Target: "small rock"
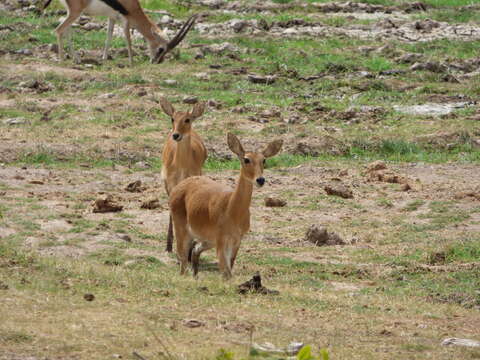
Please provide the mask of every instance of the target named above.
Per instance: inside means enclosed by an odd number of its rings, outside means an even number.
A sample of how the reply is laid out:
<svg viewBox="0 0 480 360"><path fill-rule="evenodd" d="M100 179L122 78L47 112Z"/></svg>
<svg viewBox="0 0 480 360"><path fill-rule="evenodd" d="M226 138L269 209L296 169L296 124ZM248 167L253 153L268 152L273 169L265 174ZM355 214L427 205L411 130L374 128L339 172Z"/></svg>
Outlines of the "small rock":
<svg viewBox="0 0 480 360"><path fill-rule="evenodd" d="M201 1L197 1L202 5L209 7L213 9L218 9L222 7L226 4L226 1L224 0L199 0Z"/></svg>
<svg viewBox="0 0 480 360"><path fill-rule="evenodd" d="M328 232L325 227L315 225L311 225L306 234L306 240L313 243L317 246L338 245L344 245L345 242L340 236L333 232Z"/></svg>
<svg viewBox="0 0 480 360"><path fill-rule="evenodd" d="M248 74L247 77L248 80L253 83L258 84L273 84L276 80L276 76L272 75L263 76L254 74Z"/></svg>
<svg viewBox="0 0 480 360"><path fill-rule="evenodd" d="M442 73L446 71L447 71L447 66L438 62L432 61L430 62L426 62L422 63L418 62L414 63L410 68L411 71L425 70L437 73Z"/></svg>
<svg viewBox="0 0 480 360"><path fill-rule="evenodd" d="M138 97L142 97L147 95L149 93L144 89L142 89L138 91L137 94Z"/></svg>
<svg viewBox="0 0 480 360"><path fill-rule="evenodd" d="M19 50L18 50L14 53L21 55L28 56L32 56L33 54L33 52L29 49L21 49Z"/></svg>
<svg viewBox="0 0 480 360"><path fill-rule="evenodd" d="M134 166L141 169L146 169L151 168L151 165L145 161L139 161L135 163Z"/></svg>
<svg viewBox="0 0 480 360"><path fill-rule="evenodd" d="M302 120L302 118L297 114L292 114L284 119L283 121L288 124L297 124L301 122Z"/></svg>
<svg viewBox="0 0 480 360"><path fill-rule="evenodd" d="M428 32L432 31L435 27L436 28L440 27L440 23L432 20L430 19L424 19L426 20L422 20L416 21L413 25L414 29L417 30L422 30Z"/></svg>
<svg viewBox="0 0 480 360"><path fill-rule="evenodd" d="M188 104L195 104L199 102L198 97L194 96L185 96L183 99L183 103Z"/></svg>
<svg viewBox="0 0 480 360"><path fill-rule="evenodd" d="M103 25L96 23L92 23L90 22L82 26L83 29L87 31L96 30L101 30L103 27Z"/></svg>
<svg viewBox="0 0 480 360"><path fill-rule="evenodd" d="M258 293L266 295L269 294L274 295L278 295L280 291L274 290L272 290L268 289L262 285L260 273L256 272L252 278L246 282L239 285L237 288L238 293L242 294L253 293Z"/></svg>
<svg viewBox="0 0 480 360"><path fill-rule="evenodd" d="M125 189L126 191L130 192L139 193L137 192L142 192L146 189L142 186L142 181L140 180L138 180L131 183L129 183Z"/></svg>
<svg viewBox="0 0 480 360"><path fill-rule="evenodd" d="M229 21L229 25L234 31L235 32L240 32L248 25L247 21L240 19L233 19Z"/></svg>
<svg viewBox="0 0 480 360"><path fill-rule="evenodd" d="M104 93L106 94L99 95L98 98L101 99L106 99L115 97L115 94L113 93Z"/></svg>
<svg viewBox="0 0 480 360"><path fill-rule="evenodd" d="M142 209L156 209L160 207L159 199L157 198L152 198L154 199L149 199L143 202L141 206Z"/></svg>
<svg viewBox="0 0 480 360"><path fill-rule="evenodd" d="M297 35L299 32L299 30L295 28L291 27L293 28L288 28L283 31L283 34L288 35Z"/></svg>
<svg viewBox="0 0 480 360"><path fill-rule="evenodd" d="M386 169L387 167L384 161L378 160L367 165L367 170L370 171L376 171Z"/></svg>
<svg viewBox="0 0 480 360"><path fill-rule="evenodd" d="M87 294L83 294L85 295L83 296L85 300L90 302L94 300L95 298L95 296L94 295L90 293L85 293Z"/></svg>
<svg viewBox="0 0 480 360"><path fill-rule="evenodd" d="M17 117L15 118L10 118L3 121L4 124L9 125L21 125L26 124L28 123L27 119L26 119L22 117Z"/></svg>
<svg viewBox="0 0 480 360"><path fill-rule="evenodd" d="M173 20L172 17L168 16L169 15L164 15L160 20L160 22L161 24L166 25L172 23Z"/></svg>
<svg viewBox="0 0 480 360"><path fill-rule="evenodd" d="M454 76L450 74L446 74L441 77L442 81L452 83L460 83L460 81Z"/></svg>
<svg viewBox="0 0 480 360"><path fill-rule="evenodd" d="M33 184L44 185L44 181L38 180L32 180L28 182L31 184Z"/></svg>
<svg viewBox="0 0 480 360"><path fill-rule="evenodd" d="M208 80L210 79L210 75L208 73L204 72L202 72L198 73L194 74L194 75L197 79L204 80Z"/></svg>
<svg viewBox="0 0 480 360"><path fill-rule="evenodd" d="M281 114L279 110L273 109L269 109L271 110L265 110L258 114L260 117L265 118L276 118L280 117Z"/></svg>
<svg viewBox="0 0 480 360"><path fill-rule="evenodd" d="M213 99L209 99L207 102L207 105L212 108L216 109L220 109L222 108L222 104L219 102Z"/></svg>
<svg viewBox="0 0 480 360"><path fill-rule="evenodd" d="M56 43L51 43L53 44L49 44L48 49L49 51L54 53L58 53L58 44Z"/></svg>
<svg viewBox="0 0 480 360"><path fill-rule="evenodd" d="M337 196L344 198L353 198L353 194L351 190L349 188L342 184L330 184L324 186L324 189L328 195L332 195Z"/></svg>
<svg viewBox="0 0 480 360"><path fill-rule="evenodd" d="M204 53L201 51L197 51L194 56L194 59L198 60L200 59L204 59L205 57Z"/></svg>
<svg viewBox="0 0 480 360"><path fill-rule="evenodd" d="M423 55L422 54L414 53L409 53L405 54L400 56L401 57L396 58L396 61L400 63L408 63L408 64L412 63L412 64L417 62L421 60L423 57Z"/></svg>
<svg viewBox="0 0 480 360"><path fill-rule="evenodd" d="M205 323L199 320L193 319L188 319L183 321L183 325L190 328L195 328L205 326Z"/></svg>
<svg viewBox="0 0 480 360"><path fill-rule="evenodd" d="M265 205L265 206L270 207L282 207L286 206L287 202L284 200L276 198L274 198L268 197L264 199Z"/></svg>
<svg viewBox="0 0 480 360"><path fill-rule="evenodd" d="M107 197L96 199L93 205L93 212L96 213L117 212L123 210L123 206L116 204L112 196L110 195L105 196Z"/></svg>
<svg viewBox="0 0 480 360"><path fill-rule="evenodd" d="M480 341L468 339L452 338L447 338L442 341L441 345L446 346L453 345L469 347L480 347Z"/></svg>
<svg viewBox="0 0 480 360"><path fill-rule="evenodd" d="M168 79L164 80L164 83L167 85L176 85L178 82L176 80L172 79Z"/></svg>
<svg viewBox="0 0 480 360"><path fill-rule="evenodd" d="M240 49L236 46L228 42L223 42L225 43L217 44L213 44L203 47L201 51L205 54L210 53L218 55L226 52L233 53L239 53Z"/></svg>
<svg viewBox="0 0 480 360"><path fill-rule="evenodd" d="M118 234L118 237L123 240L127 242L132 242L132 241L131 237L127 234Z"/></svg>
<svg viewBox="0 0 480 360"><path fill-rule="evenodd" d="M404 183L400 186L400 190L403 191L408 191L412 189L409 183Z"/></svg>

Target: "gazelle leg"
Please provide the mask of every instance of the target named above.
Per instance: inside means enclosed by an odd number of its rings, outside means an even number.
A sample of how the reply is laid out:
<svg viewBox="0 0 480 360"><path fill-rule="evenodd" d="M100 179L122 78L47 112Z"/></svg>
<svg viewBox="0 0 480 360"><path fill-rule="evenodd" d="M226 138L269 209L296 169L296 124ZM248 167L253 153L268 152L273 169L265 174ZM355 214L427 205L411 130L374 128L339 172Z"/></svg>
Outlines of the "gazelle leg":
<svg viewBox="0 0 480 360"><path fill-rule="evenodd" d="M127 47L129 59L129 63L132 67L133 63L133 59L132 46L131 40L130 27L129 23L127 19L125 19L124 26L124 33L127 43Z"/></svg>
<svg viewBox="0 0 480 360"><path fill-rule="evenodd" d="M232 255L230 259L230 267L232 271L236 258L240 245L241 244L235 244L232 251Z"/></svg>
<svg viewBox="0 0 480 360"><path fill-rule="evenodd" d="M219 266L220 272L222 272L224 279L227 280L231 278L232 277L231 270L231 262L230 257L228 253L228 245L224 244L219 244L217 247L217 255L219 262Z"/></svg>
<svg viewBox="0 0 480 360"><path fill-rule="evenodd" d="M200 256L203 251L206 250L202 243L197 243L194 247L192 253L191 259L193 274L196 277L198 273L199 261Z"/></svg>
<svg viewBox="0 0 480 360"><path fill-rule="evenodd" d="M57 27L55 31L57 35L58 49L59 60L62 61L64 60L63 37L75 20L80 16L81 12L77 11L73 11L69 10L67 18ZM70 42L71 52L73 49L73 44L72 46Z"/></svg>
<svg viewBox="0 0 480 360"><path fill-rule="evenodd" d="M115 24L115 19L110 17L108 21L107 39L106 40L103 54L102 59L104 60L108 60L108 54L113 35L114 28Z"/></svg>
<svg viewBox="0 0 480 360"><path fill-rule="evenodd" d="M177 256L181 267L180 274L183 275L187 269L188 265L188 258L191 245L193 239L188 232L187 227L187 223L185 215L177 215L174 213L172 213L173 226L175 231L176 245Z"/></svg>
<svg viewBox="0 0 480 360"><path fill-rule="evenodd" d="M167 236L167 240L166 251L168 252L172 252L173 246L173 237L174 239L172 220L172 216L170 215L169 219L169 223Z"/></svg>

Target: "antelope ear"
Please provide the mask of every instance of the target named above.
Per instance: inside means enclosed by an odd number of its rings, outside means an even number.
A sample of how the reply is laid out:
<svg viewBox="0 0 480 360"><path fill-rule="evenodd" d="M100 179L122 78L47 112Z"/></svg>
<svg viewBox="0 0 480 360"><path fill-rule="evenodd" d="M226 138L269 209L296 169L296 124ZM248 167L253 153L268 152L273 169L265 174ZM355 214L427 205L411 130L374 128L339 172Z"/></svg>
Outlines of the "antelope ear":
<svg viewBox="0 0 480 360"><path fill-rule="evenodd" d="M232 133L228 133L227 138L227 142L229 147L232 152L236 154L239 158L243 158L245 153L245 152L238 138L233 134Z"/></svg>
<svg viewBox="0 0 480 360"><path fill-rule="evenodd" d="M193 118L197 118L204 114L205 108L205 103L201 102L202 103L196 103L193 107L192 112L191 110L190 114Z"/></svg>
<svg viewBox="0 0 480 360"><path fill-rule="evenodd" d="M283 144L283 140L279 139L277 139L268 144L268 145L262 152L265 158L268 158L273 156L277 154L280 150Z"/></svg>
<svg viewBox="0 0 480 360"><path fill-rule="evenodd" d="M167 99L163 97L163 98L160 99L160 104L164 112L171 117L172 117L175 112L175 108L173 106Z"/></svg>

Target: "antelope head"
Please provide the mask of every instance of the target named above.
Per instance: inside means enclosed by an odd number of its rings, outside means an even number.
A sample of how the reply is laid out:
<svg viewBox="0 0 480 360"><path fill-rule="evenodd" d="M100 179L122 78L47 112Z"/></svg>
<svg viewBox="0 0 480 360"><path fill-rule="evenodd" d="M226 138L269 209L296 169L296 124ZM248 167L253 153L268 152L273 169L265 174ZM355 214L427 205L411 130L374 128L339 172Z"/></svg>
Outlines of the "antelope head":
<svg viewBox="0 0 480 360"><path fill-rule="evenodd" d="M205 103L198 103L194 105L192 110L188 112L184 112L176 111L172 104L166 99L162 98L160 101L161 106L164 112L171 118L172 124L172 139L177 142L179 142L190 135L191 127L193 121L198 118L204 113L205 107Z"/></svg>
<svg viewBox="0 0 480 360"><path fill-rule="evenodd" d="M283 140L275 140L269 143L265 149L257 152L245 152L242 145L237 137L233 133L228 133L227 142L231 151L237 155L241 163L241 175L250 182L258 187L262 187L264 185L265 181L263 174L266 158L272 157L279 152L283 144Z"/></svg>
<svg viewBox="0 0 480 360"><path fill-rule="evenodd" d="M151 54L151 62L155 64L162 63L166 54L172 50L182 41L193 26L196 20L197 15L192 15L184 24L177 34L173 38L169 43L165 38L155 31L154 37L157 41L158 44L150 48Z"/></svg>

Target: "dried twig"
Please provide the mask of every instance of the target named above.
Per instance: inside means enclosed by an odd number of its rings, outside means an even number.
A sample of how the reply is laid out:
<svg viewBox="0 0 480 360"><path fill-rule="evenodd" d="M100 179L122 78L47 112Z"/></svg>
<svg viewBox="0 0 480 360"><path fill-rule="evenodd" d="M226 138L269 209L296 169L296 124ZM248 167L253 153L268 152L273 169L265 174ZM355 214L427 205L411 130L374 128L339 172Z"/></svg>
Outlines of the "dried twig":
<svg viewBox="0 0 480 360"><path fill-rule="evenodd" d="M146 359L135 351L133 351L132 355L141 360L146 360Z"/></svg>

